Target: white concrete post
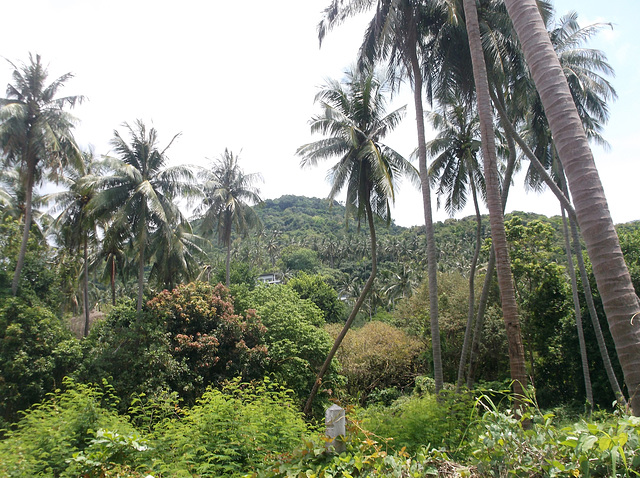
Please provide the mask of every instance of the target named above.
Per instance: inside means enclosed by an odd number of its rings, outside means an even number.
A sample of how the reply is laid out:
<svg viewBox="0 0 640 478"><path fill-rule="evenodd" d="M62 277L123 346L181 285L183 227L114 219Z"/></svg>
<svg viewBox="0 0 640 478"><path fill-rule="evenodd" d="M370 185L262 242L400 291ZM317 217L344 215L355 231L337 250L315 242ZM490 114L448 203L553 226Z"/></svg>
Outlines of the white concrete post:
<svg viewBox="0 0 640 478"><path fill-rule="evenodd" d="M325 415L326 435L329 440L327 441L325 446L328 451L333 451L338 454L345 451L345 442L335 439L341 435L344 439L346 435L345 418L345 410L334 403L327 411Z"/></svg>

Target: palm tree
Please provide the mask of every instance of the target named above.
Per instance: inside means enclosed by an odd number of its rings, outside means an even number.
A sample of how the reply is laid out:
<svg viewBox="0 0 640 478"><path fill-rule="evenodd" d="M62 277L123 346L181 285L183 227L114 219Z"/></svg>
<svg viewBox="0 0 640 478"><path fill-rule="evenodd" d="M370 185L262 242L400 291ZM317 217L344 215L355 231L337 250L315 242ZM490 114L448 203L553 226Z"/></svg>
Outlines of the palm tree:
<svg viewBox="0 0 640 478"><path fill-rule="evenodd" d="M324 10L324 18L318 28L321 42L328 31L349 17L370 9L375 4L375 13L367 29L360 52L360 64L362 68L368 63L374 64L379 59L387 60L391 67L409 78L413 88L418 142L418 158L427 240L427 260L430 302L430 318L436 390L441 391L443 384L440 337L438 321L437 260L431 201L431 194L428 176L423 100L423 71L438 70L437 61L424 68L421 58L433 58L431 47L434 35L429 33L440 31L447 17L445 8L428 8L440 2L423 2L415 0L351 0L347 2L340 0L332 0L331 4ZM427 83L429 96L432 96L432 81ZM446 83L441 80L438 85Z"/></svg>
<svg viewBox="0 0 640 478"><path fill-rule="evenodd" d="M326 138L300 147L296 153L302 157L301 166L316 166L320 161L337 156L338 161L331 169L328 175L331 185L329 199L333 201L346 186L346 199L347 217L352 216L360 223L363 219L367 220L370 236L371 258L371 273L344 326L321 368L305 406L305 414L310 412L312 403L323 378L337 350L363 304L375 280L377 269L377 247L374 220L376 216L390 223L390 201L394 201L396 176L414 171L410 163L395 151L381 143L381 139L398 125L404 114L404 107L387 114L385 96L388 85L371 70L363 72L348 71L343 83L330 80L315 98L322 106L322 113L311 119L311 132L327 135Z"/></svg>
<svg viewBox="0 0 640 478"><path fill-rule="evenodd" d="M167 146L160 151L157 146L158 138L156 130L152 128L148 130L141 120L137 120L134 127L124 124L130 135L130 145L116 130L111 143L118 158L106 158L106 164L115 172L111 175L103 178L95 178L96 185L100 190L99 194L91 200L89 206L92 213L98 217L112 215L107 234L126 235L134 246L138 268L138 287L137 310L141 311L144 291L144 272L147 261L147 247L153 235L159 234L170 242L172 233L171 226L186 222L174 201L178 196L194 192L193 175L190 169L184 166L165 167L168 160L166 152L178 135L174 136Z"/></svg>
<svg viewBox="0 0 640 478"><path fill-rule="evenodd" d="M499 182L492 108L486 66L480 33L478 15L475 0L464 0L463 4L471 54L481 134L488 209L490 216L492 243L495 252L497 273L508 345L511 376L516 394L522 396L527 380L523 345L515 293L508 252Z"/></svg>
<svg viewBox="0 0 640 478"><path fill-rule="evenodd" d="M595 276L630 396L631 407L635 415L640 415L640 330L637 319L640 314L640 301L636 295L626 266L601 183L583 126L561 65L534 0L505 0L506 5L519 39L537 89L540 95L563 168L567 177L578 221L593 268Z"/></svg>
<svg viewBox="0 0 640 478"><path fill-rule="evenodd" d="M259 173L245 174L238 164L239 158L226 148L224 154L214 162L210 171L206 170L202 172L203 186L203 197L201 205L196 209L196 213L202 213L202 234L208 234L217 231L219 241L226 249L226 287L230 286L231 239L233 230L244 236L249 228L261 223L251 205L260 203L259 190L253 186L257 181L262 179Z"/></svg>
<svg viewBox="0 0 640 478"><path fill-rule="evenodd" d="M65 106L72 107L84 99L80 96L56 97L59 90L72 76L69 72L47 85L47 71L41 62L41 56L30 56L28 65L16 66L12 62L14 83L7 86L6 98L0 98L0 145L7 163L20 166L22 187L25 197L24 228L21 246L12 283L12 294L16 295L24 261L32 218L32 200L34 186L40 182L46 170L53 179L67 162L79 161L80 155L72 135L72 130L76 120L64 110Z"/></svg>
<svg viewBox="0 0 640 478"><path fill-rule="evenodd" d="M485 197L484 177L477 156L480 149L478 118L472 106L463 100L459 95L455 95L449 105L444 105L442 113L431 113L431 121L435 129L439 131L437 137L426 145L430 156L435 157L429 170L431 181L438 186L437 193L439 197L446 194L445 210L452 216L467 205L467 189L471 191L476 217L476 230L475 247L469 272L469 295L468 314L457 380L457 390L461 388L470 343L475 307L475 274L482 241L482 225L478 197L478 190Z"/></svg>
<svg viewBox="0 0 640 478"><path fill-rule="evenodd" d="M60 181L67 185L67 190L51 194L46 197L45 201L54 201L54 211L61 211L51 225L52 229L58 231L58 237L63 241L63 245L72 251L81 249L83 254L82 288L83 292L83 305L85 319L83 335L87 337L89 330L89 316L90 312L89 301L89 242L96 239L95 234L96 230L94 217L89 214L88 205L90 201L97 194L92 183L86 181L86 176L99 173L93 170L95 164L93 151L82 152L82 161L79 168L75 168Z"/></svg>

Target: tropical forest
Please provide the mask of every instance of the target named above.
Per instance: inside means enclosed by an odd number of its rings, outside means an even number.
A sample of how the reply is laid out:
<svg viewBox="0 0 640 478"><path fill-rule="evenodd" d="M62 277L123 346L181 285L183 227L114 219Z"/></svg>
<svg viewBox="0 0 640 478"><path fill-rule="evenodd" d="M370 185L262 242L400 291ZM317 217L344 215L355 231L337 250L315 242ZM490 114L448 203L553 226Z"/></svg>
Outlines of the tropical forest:
<svg viewBox="0 0 640 478"><path fill-rule="evenodd" d="M284 194L268 199L261 196L262 172L245 168L243 151L226 148L198 167L171 155L177 139L148 122L130 117L114 127L108 151L84 146L76 140L77 107L90 100L80 94L66 96L74 74L50 75L49 60L36 52L7 60L11 69L0 107L0 477L168 478L173 477L640 477L640 220L614 225L591 147L608 144L604 132L616 94L607 52L591 47L590 41L610 24L580 22L576 12L557 12L550 0L327 0L315 31L321 44L358 14L368 18L359 49L342 77L325 79L312 98L316 113L307 120L313 140L302 139L295 153L298 168L328 174L323 198ZM557 216L508 209L509 191L525 189L550 193L557 201ZM420 195L421 224L406 228L394 222L393 209L401 181ZM413 153L407 157L388 144L387 138L402 123L412 125ZM410 89L415 118L390 104L399 88ZM436 210L445 210L450 219L435 221Z"/></svg>

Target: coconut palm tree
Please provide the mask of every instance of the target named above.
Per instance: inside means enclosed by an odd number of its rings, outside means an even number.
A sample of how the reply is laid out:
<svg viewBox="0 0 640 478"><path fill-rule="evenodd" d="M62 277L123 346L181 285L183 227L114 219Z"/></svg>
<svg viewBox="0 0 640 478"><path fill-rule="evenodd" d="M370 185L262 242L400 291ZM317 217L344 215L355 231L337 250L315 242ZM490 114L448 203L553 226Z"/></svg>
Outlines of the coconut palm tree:
<svg viewBox="0 0 640 478"><path fill-rule="evenodd" d="M178 135L174 136L167 146L162 150L158 149L158 136L155 128L147 129L142 120L137 120L133 127L125 123L130 139L129 144L116 129L111 143L117 156L105 158L106 164L114 171L111 175L93 180L100 191L89 203L89 208L96 217L112 215L107 234L126 236L134 247L138 269L138 287L137 310L141 311L144 291L144 273L148 258L147 247L152 237L159 234L170 242L173 227L186 221L174 201L179 196L195 192L193 173L187 166L165 167L168 160L166 152Z"/></svg>
<svg viewBox="0 0 640 478"><path fill-rule="evenodd" d="M435 157L429 169L431 180L437 188L438 199L442 195L446 195L445 210L452 216L466 206L468 194L467 190L471 191L476 217L476 230L475 247L469 272L469 298L467 322L461 355L456 388L459 390L463 382L475 310L475 274L482 241L482 226L478 195L485 196L484 176L477 156L481 146L479 138L479 122L473 107L455 94L451 103L443 107L441 112L430 114L432 125L439 132L435 139L426 144L430 156Z"/></svg>
<svg viewBox="0 0 640 478"><path fill-rule="evenodd" d="M490 216L492 243L495 252L497 273L508 345L511 376L516 394L522 395L527 383L523 344L507 245L497 164L496 146L493 119L493 113L489 89L487 71L482 44L477 10L475 0L464 0L463 3L470 48L479 114L487 198L487 205Z"/></svg>
<svg viewBox="0 0 640 478"><path fill-rule="evenodd" d="M205 170L200 173L203 181L202 202L195 212L202 214L202 234L211 234L216 230L219 242L226 248L226 286L230 286L231 239L233 230L242 235L246 234L249 228L259 225L260 221L251 206L260 203L259 190L253 185L262 179L258 173L245 174L238 164L239 157L227 149L213 164L211 170Z"/></svg>
<svg viewBox="0 0 640 478"><path fill-rule="evenodd" d="M377 247L375 225L375 218L380 218L390 224L390 201L394 201L397 176L415 171L408 161L395 151L381 143L382 138L398 125L404 114L404 107L387 114L385 95L389 85L370 69L363 72L347 71L344 82L329 80L316 96L323 112L311 119L311 133L321 133L328 137L300 147L296 153L302 157L301 165L305 167L317 165L320 161L335 157L339 160L330 170L328 178L331 183L329 199L334 200L341 191L346 188L346 201L347 217L352 216L359 222L366 220L369 228L371 255L371 273L342 330L338 336L320 371L305 406L305 414L310 412L312 403L323 378L336 352L372 287L377 271Z"/></svg>
<svg viewBox="0 0 640 478"><path fill-rule="evenodd" d="M505 0L506 5L519 39L533 79L541 98L559 156L567 178L578 221L592 265L597 284L629 392L631 407L635 415L640 415L640 329L637 318L640 314L640 301L636 295L623 256L588 140L561 65L534 0Z"/></svg>
<svg viewBox="0 0 640 478"><path fill-rule="evenodd" d="M318 28L321 43L327 32L351 16L369 10L375 5L375 13L365 33L360 53L359 63L362 68L368 63L374 64L378 60L386 60L394 73L399 73L398 77L408 77L413 88L418 142L417 152L419 167L427 241L427 261L430 297L430 318L436 390L440 391L443 384L440 337L438 321L437 280L437 259L431 201L430 183L428 178L423 99L424 83L423 72L440 71L439 64L440 55L432 55L433 51L431 47L438 32L446 30L447 8L441 8L446 2L406 0L332 0L331 4L324 10L324 17ZM437 82L429 75L427 83L427 94L431 98L433 94L433 85L440 87L446 83L441 77ZM423 65L424 58L433 59L427 66Z"/></svg>
<svg viewBox="0 0 640 478"><path fill-rule="evenodd" d="M13 83L7 86L6 98L0 98L0 148L4 154L4 159L7 164L20 166L22 189L24 193L24 228L21 246L12 283L12 294L16 295L24 261L32 218L32 202L34 186L40 183L45 172L53 179L62 171L62 167L69 162L78 162L81 156L72 134L72 130L76 121L64 108L68 106L72 107L83 100L82 96L57 97L57 93L72 76L69 72L47 85L47 68L42 64L40 55L29 55L29 64L24 64L19 67L9 62L13 68Z"/></svg>
<svg viewBox="0 0 640 478"><path fill-rule="evenodd" d="M57 237L63 241L62 245L72 251L82 250L83 264L82 275L83 307L85 320L83 335L87 337L89 330L89 316L90 312L89 295L89 246L91 242L96 240L96 228L95 219L89 212L88 205L97 193L92 182L86 180L86 176L100 173L94 170L96 161L92 151L82 152L82 163L60 179L65 186L66 190L50 194L44 198L47 202L54 201L53 211L60 212L49 228L57 231Z"/></svg>

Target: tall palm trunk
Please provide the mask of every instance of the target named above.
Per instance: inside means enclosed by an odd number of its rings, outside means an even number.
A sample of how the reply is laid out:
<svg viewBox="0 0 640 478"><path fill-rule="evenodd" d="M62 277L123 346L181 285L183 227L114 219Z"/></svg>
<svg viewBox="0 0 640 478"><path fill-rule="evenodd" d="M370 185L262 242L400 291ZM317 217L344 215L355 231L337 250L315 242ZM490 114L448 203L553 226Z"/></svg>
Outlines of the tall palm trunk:
<svg viewBox="0 0 640 478"><path fill-rule="evenodd" d="M83 289L84 311L85 320L84 325L83 336L85 337L88 335L89 331L90 314L88 288L89 281L88 278L89 271L88 266L88 241L87 236L85 233L83 243L83 258L84 262L83 267Z"/></svg>
<svg viewBox="0 0 640 478"><path fill-rule="evenodd" d="M524 55L539 93L569 185L578 221L592 265L597 284L629 392L631 407L635 415L640 415L640 303L633 287L622 253L603 189L587 139L560 64L534 0L504 0L522 46Z"/></svg>
<svg viewBox="0 0 640 478"><path fill-rule="evenodd" d="M25 192L25 203L24 226L23 235L19 255L17 259L16 266L12 283L12 295L16 297L18 289L21 273L26 255L30 230L32 219L32 198L35 179L35 164L31 164L27 161L27 172Z"/></svg>
<svg viewBox="0 0 640 478"><path fill-rule="evenodd" d="M476 216L476 243L469 274L469 289L468 314L458 372L456 387L456 392L460 392L464 379L464 372L467 362L471 340L475 309L475 276L481 245L482 220L480 212L473 174L470 169L469 174L470 186L472 194Z"/></svg>
<svg viewBox="0 0 640 478"><path fill-rule="evenodd" d="M303 412L307 415L311 415L311 409L314 399L333 358L362 306L369 292L373 285L377 271L377 248L375 228L370 201L367 201L365 205L370 235L370 240L372 269L370 276L365 285L340 333L335 339L334 344L320 370L319 371L309 396L304 407Z"/></svg>
<svg viewBox="0 0 640 478"><path fill-rule="evenodd" d="M443 376L441 347L438 312L437 265L435 242L435 237L432 212L430 183L428 175L424 115L422 99L423 80L416 49L416 39L411 38L406 42L412 46L408 52L414 83L414 98L418 139L418 150L419 172L422 192L425 221L425 228L427 243L427 256L430 320L430 324L436 393L439 393L443 386Z"/></svg>
<svg viewBox="0 0 640 478"><path fill-rule="evenodd" d="M495 269L495 253L492 245L486 269L485 277L481 294L478 303L478 308L476 317L469 361L469 369L467 377L467 389L473 388L479 348L484 322L486 307L488 303L489 295ZM516 165L517 155L514 140L507 134L507 141L509 152L509 157L503 180L503 188L501 194L501 203L503 214L506 207L507 200L512 178Z"/></svg>
<svg viewBox="0 0 640 478"><path fill-rule="evenodd" d="M579 303L577 280L573 260L573 254L571 249L568 223L564 208L562 208L563 233L565 242L565 248L567 256L567 269L571 280L572 294L576 319L576 324L583 374L587 402L590 412L593 407L593 396L586 345L585 341L580 302ZM575 253L581 253L578 249Z"/></svg>
<svg viewBox="0 0 640 478"><path fill-rule="evenodd" d="M490 217L492 242L496 256L496 265L509 352L510 370L514 386L514 392L521 396L527 381L523 345L507 246L498 175L492 108L487 77L486 66L483 53L475 0L464 0L464 7L478 104L487 194L487 201Z"/></svg>

